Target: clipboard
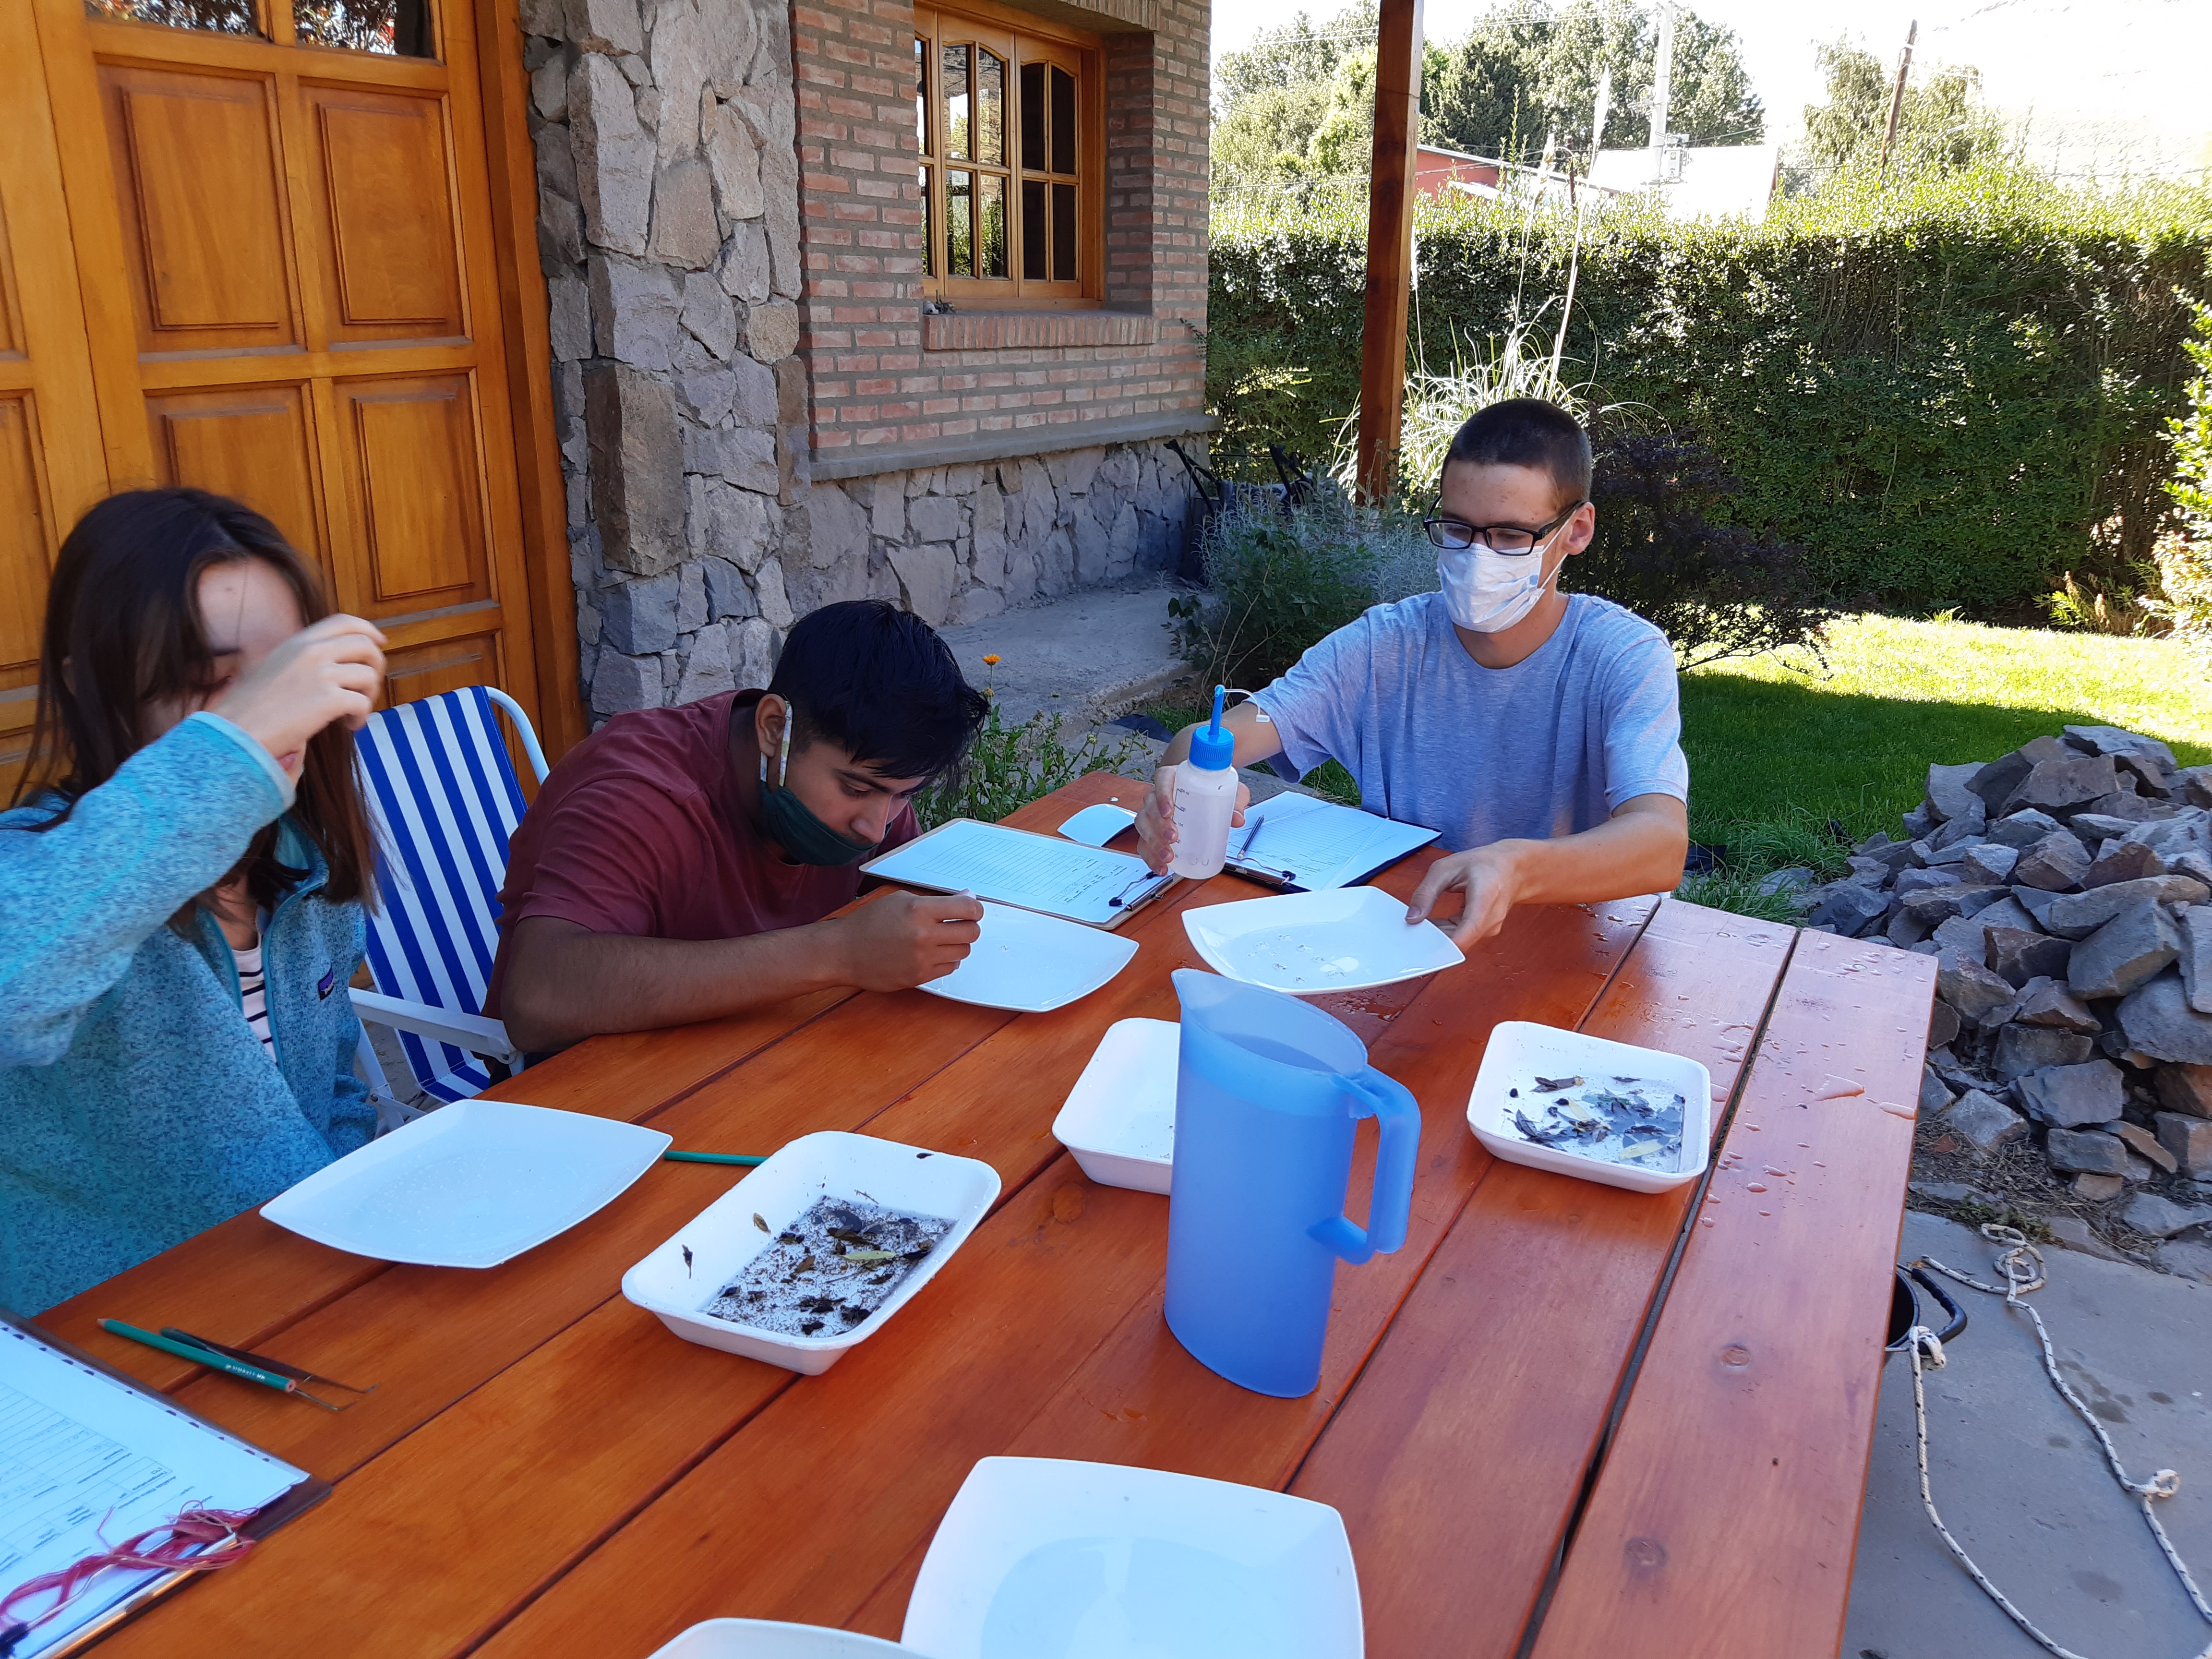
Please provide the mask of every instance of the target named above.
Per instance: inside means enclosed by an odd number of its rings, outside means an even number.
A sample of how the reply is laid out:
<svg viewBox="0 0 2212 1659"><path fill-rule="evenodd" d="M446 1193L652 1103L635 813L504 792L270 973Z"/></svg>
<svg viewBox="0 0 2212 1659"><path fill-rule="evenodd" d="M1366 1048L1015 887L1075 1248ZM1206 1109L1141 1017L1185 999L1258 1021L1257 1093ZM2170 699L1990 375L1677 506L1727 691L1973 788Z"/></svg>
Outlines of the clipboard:
<svg viewBox="0 0 2212 1659"><path fill-rule="evenodd" d="M966 892L983 900L1113 931L1181 883L1182 877L1152 872L1133 855L1094 848L1058 836L969 818L955 818L860 866L862 874L932 893ZM932 854L949 854L955 842L988 851L994 845L1015 860L1066 876L1068 884L1082 885L1088 896L1084 902L1059 905L1043 900L1032 885L995 878L988 857L964 866L931 867ZM955 870L962 872L958 879L932 878Z"/></svg>
<svg viewBox="0 0 2212 1659"><path fill-rule="evenodd" d="M162 1409L216 1437L264 1456L274 1456L121 1370L4 1307L0 1307L0 1325L19 1332L73 1364L100 1375L159 1405ZM80 1652L201 1574L184 1568L153 1580L53 1645L34 1650L40 1659L66 1659ZM264 1506L239 1528L242 1536L258 1540L323 1501L334 1489L328 1480L308 1475ZM12 1583L0 1587L0 1594L14 1588Z"/></svg>

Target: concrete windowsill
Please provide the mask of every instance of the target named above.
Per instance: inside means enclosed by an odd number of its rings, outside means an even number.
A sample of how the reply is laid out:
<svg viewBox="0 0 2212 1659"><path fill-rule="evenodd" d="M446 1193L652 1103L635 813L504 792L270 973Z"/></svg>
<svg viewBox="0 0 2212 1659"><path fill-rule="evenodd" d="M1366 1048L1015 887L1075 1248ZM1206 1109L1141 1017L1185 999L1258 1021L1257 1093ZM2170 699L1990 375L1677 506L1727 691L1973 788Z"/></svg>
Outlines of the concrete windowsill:
<svg viewBox="0 0 2212 1659"><path fill-rule="evenodd" d="M1078 310L964 311L923 315L923 345L927 351L1151 344L1158 339L1158 321L1152 315L1099 309Z"/></svg>
<svg viewBox="0 0 2212 1659"><path fill-rule="evenodd" d="M1034 424L921 443L872 445L816 453L810 459L808 474L816 483L879 475L885 472L970 464L1210 432L1219 424L1217 420L1196 409L1114 420L1071 420Z"/></svg>

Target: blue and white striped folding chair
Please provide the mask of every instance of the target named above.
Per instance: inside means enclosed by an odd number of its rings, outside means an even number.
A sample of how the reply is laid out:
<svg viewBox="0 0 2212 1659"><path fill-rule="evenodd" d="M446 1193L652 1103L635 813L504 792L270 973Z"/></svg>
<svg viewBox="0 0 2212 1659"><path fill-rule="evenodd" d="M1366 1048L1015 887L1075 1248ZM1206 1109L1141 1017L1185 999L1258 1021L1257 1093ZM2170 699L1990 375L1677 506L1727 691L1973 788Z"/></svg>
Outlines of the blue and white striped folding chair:
<svg viewBox="0 0 2212 1659"><path fill-rule="evenodd" d="M524 711L505 693L473 685L374 714L356 739L362 778L377 840L378 908L368 917L367 955L376 990L351 993L362 1020L393 1028L418 1083L427 1093L446 1103L471 1097L523 1063L500 1023L480 1014L498 944L496 921L510 839L526 811L524 799L494 713L494 705L508 714L540 781L548 768Z"/></svg>

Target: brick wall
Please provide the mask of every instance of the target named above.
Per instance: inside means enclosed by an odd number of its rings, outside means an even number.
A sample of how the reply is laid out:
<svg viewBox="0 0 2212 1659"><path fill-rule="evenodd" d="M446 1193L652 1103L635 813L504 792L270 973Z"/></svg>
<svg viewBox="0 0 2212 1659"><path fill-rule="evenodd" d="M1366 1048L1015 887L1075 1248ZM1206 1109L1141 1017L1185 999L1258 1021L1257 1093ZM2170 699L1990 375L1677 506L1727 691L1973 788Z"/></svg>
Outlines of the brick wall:
<svg viewBox="0 0 2212 1659"><path fill-rule="evenodd" d="M1105 311L1058 313L1054 322L986 313L924 319L921 310L922 220L912 103L913 9L908 0L801 0L792 8L804 278L799 350L809 375L813 457L845 462L869 446L896 451L1079 423L1200 413L1203 404L1209 3L1205 0L1106 0L1086 21L1105 29ZM1128 33L1123 20L1138 15L1154 27Z"/></svg>

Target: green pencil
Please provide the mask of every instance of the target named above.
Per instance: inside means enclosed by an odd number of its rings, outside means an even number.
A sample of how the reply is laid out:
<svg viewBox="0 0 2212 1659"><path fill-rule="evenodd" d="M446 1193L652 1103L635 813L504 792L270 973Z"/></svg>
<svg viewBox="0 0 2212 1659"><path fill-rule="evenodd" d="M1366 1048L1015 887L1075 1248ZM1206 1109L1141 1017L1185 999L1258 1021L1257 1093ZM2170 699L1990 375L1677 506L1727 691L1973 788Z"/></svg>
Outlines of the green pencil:
<svg viewBox="0 0 2212 1659"><path fill-rule="evenodd" d="M756 1167L766 1161L764 1156L745 1155L677 1150L668 1150L662 1154L664 1161L670 1161Z"/></svg>
<svg viewBox="0 0 2212 1659"><path fill-rule="evenodd" d="M333 1411L343 1409L309 1394L291 1379L212 1351L153 1333L115 1319L103 1318L97 1322L102 1328L115 1335L245 1380L277 1389Z"/></svg>

